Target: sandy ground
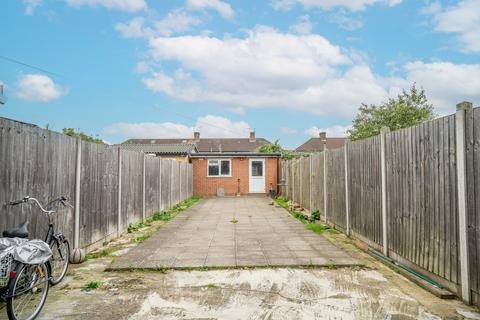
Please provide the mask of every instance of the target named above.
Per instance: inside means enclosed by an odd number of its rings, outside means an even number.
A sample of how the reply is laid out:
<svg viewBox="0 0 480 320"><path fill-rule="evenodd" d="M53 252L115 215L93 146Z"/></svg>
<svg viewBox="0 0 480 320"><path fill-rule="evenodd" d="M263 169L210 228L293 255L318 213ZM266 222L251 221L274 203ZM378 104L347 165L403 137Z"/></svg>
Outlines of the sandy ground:
<svg viewBox="0 0 480 320"><path fill-rule="evenodd" d="M72 266L64 282L51 289L46 305L39 319L163 319L397 319L465 319L480 319L480 314L456 300L441 300L417 286L357 248L351 239L337 233L325 235L331 242L347 251L350 255L362 263L365 267L295 268L268 268L176 270L105 272L112 261L136 247L130 240L149 229L144 229L135 234L129 234L109 244L115 251L104 257L90 260L80 265ZM87 292L81 288L93 281L99 281L99 288ZM5 311L0 309L0 319L6 319Z"/></svg>

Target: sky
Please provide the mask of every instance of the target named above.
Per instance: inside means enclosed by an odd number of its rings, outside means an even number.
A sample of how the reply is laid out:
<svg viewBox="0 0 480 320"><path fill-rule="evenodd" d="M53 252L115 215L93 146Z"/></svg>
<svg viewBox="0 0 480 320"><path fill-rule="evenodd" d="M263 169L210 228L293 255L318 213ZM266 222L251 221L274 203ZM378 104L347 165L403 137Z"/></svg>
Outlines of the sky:
<svg viewBox="0 0 480 320"><path fill-rule="evenodd" d="M415 84L424 89L438 116L453 113L457 103L467 100L480 105L480 0L447 1L409 0L272 0L268 1L198 0L167 1L153 0L5 0L0 11L0 82L9 101L0 108L0 116L31 123L59 131L68 126L117 144L128 138L183 138L193 136L193 131L200 131L202 137L247 137L250 130L255 130L256 136L278 141L287 148L294 148L321 131L326 131L328 136L344 136L361 103L378 104Z"/></svg>

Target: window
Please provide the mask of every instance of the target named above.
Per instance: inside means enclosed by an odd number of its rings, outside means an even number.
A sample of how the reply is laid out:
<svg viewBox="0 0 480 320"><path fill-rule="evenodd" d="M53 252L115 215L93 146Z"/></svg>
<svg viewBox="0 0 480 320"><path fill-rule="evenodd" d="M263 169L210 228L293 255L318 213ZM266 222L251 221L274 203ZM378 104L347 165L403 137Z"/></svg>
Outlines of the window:
<svg viewBox="0 0 480 320"><path fill-rule="evenodd" d="M208 160L208 175L209 177L222 176L227 176L227 177L231 176L231 160L229 159L227 160Z"/></svg>
<svg viewBox="0 0 480 320"><path fill-rule="evenodd" d="M252 173L250 174L254 177L263 177L263 161L252 161L251 163L251 167Z"/></svg>

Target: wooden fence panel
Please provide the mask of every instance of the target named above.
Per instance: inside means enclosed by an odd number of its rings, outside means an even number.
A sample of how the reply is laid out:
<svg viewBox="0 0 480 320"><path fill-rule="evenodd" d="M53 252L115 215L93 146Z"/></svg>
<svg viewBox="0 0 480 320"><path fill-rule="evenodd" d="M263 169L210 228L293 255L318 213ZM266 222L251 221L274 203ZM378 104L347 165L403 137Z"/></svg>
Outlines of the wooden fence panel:
<svg viewBox="0 0 480 320"><path fill-rule="evenodd" d="M345 185L345 174L344 147L332 150L328 150L326 154L327 166L327 220L343 229L346 229Z"/></svg>
<svg viewBox="0 0 480 320"><path fill-rule="evenodd" d="M389 249L407 260L416 264L424 269L449 281L455 283L459 281L458 249L457 236L458 216L456 202L455 149L455 114L428 122L417 126L399 130L388 134L386 139L387 169L387 204Z"/></svg>
<svg viewBox="0 0 480 320"><path fill-rule="evenodd" d="M172 202L171 198L172 198L171 192L172 184L172 165L173 161L168 159L162 159L162 178L161 176L162 185L161 189L164 208L169 208L172 206Z"/></svg>
<svg viewBox="0 0 480 320"><path fill-rule="evenodd" d="M310 181L311 183L310 174L310 158L308 157L301 157L300 159L301 169L300 174L298 178L300 179L301 197L301 201L300 202L301 206L305 208L310 209Z"/></svg>
<svg viewBox="0 0 480 320"><path fill-rule="evenodd" d="M312 200L312 206L311 211L315 211L317 210L321 213L322 217L324 213L324 179L324 157L323 152L319 154L311 155L312 159L312 188L311 192Z"/></svg>
<svg viewBox="0 0 480 320"><path fill-rule="evenodd" d="M142 171L143 161L143 154L134 151L122 150L122 164L121 168L122 172L122 186L121 207L122 223L123 229L127 228L129 224L138 222L142 220L143 201L142 199L143 195L142 191L143 183Z"/></svg>
<svg viewBox="0 0 480 320"><path fill-rule="evenodd" d="M473 301L480 306L480 215L480 108L476 108L472 111L467 113L466 139L467 143L467 189L468 231L468 241L470 268L470 273L471 289L473 293Z"/></svg>
<svg viewBox="0 0 480 320"><path fill-rule="evenodd" d="M27 220L30 222L29 229L31 238L44 238L48 228L48 220L46 216L40 213L38 208L33 205L3 206L10 201L20 199L27 195L37 198L41 203L45 203L61 195L65 195L74 202L76 139L34 126L6 119L0 117L0 231L14 227ZM70 239L73 239L73 209L60 207L56 217L56 227Z"/></svg>
<svg viewBox="0 0 480 320"><path fill-rule="evenodd" d="M118 198L118 193L112 191L118 189L118 149L113 147L97 144L82 141L81 181L80 204L80 212L85 213L80 215L80 246L84 247L102 240L109 236L113 235L117 230Z"/></svg>
<svg viewBox="0 0 480 320"><path fill-rule="evenodd" d="M160 184L160 159L156 157L146 156L145 161L145 193L146 215L147 217L153 214L160 209L161 205Z"/></svg>
<svg viewBox="0 0 480 320"><path fill-rule="evenodd" d="M350 202L350 218L352 231L357 234L379 245L382 245L382 215L381 192L381 175L380 152L380 137L378 136L348 144L348 170Z"/></svg>

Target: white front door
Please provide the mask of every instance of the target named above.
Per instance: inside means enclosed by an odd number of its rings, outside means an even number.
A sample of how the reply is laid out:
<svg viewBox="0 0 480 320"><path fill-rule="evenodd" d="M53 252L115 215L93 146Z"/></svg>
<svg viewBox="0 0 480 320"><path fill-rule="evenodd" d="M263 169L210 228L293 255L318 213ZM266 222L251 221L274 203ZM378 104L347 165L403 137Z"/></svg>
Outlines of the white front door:
<svg viewBox="0 0 480 320"><path fill-rule="evenodd" d="M265 193L265 159L249 159L249 193Z"/></svg>

